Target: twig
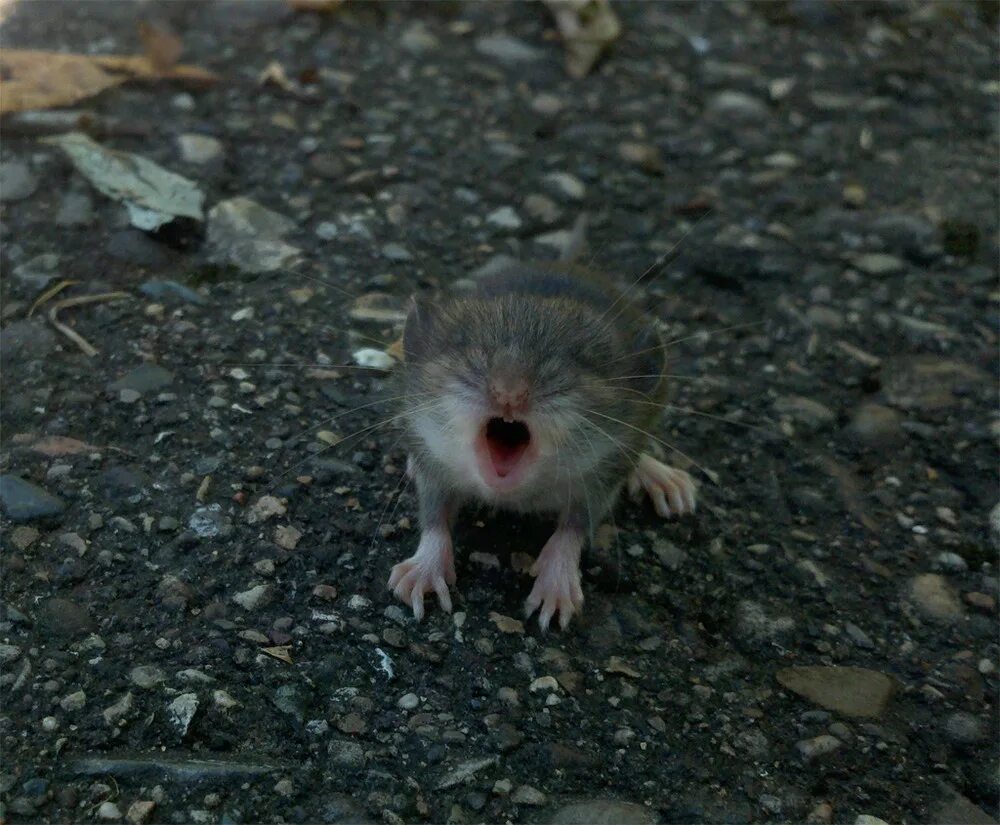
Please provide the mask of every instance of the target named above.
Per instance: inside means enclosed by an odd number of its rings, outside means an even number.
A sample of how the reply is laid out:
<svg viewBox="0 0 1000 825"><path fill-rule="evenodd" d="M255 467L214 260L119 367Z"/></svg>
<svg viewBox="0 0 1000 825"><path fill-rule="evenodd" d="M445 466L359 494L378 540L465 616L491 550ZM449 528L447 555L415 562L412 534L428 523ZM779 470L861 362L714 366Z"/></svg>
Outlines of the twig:
<svg viewBox="0 0 1000 825"><path fill-rule="evenodd" d="M28 311L26 317L31 317L35 310L54 296L69 286L79 283L78 281L72 280L62 280L46 290L37 298Z"/></svg>
<svg viewBox="0 0 1000 825"><path fill-rule="evenodd" d="M57 314L60 310L76 306L100 302L117 300L132 297L128 292L115 292L81 296L65 299L54 304L48 311L48 319L55 329L75 343L89 358L97 354L98 350L90 344L79 334L58 320Z"/></svg>

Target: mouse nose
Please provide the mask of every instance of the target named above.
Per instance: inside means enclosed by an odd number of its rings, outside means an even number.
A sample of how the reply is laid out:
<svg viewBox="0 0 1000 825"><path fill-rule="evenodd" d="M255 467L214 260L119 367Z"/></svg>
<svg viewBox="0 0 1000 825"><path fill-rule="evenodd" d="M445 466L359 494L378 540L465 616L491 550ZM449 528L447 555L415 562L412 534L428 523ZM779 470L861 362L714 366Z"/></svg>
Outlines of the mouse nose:
<svg viewBox="0 0 1000 825"><path fill-rule="evenodd" d="M508 421L513 421L518 413L524 412L530 397L530 389L528 383L525 379L504 375L495 375L489 382L489 391L492 401L501 409L503 418Z"/></svg>

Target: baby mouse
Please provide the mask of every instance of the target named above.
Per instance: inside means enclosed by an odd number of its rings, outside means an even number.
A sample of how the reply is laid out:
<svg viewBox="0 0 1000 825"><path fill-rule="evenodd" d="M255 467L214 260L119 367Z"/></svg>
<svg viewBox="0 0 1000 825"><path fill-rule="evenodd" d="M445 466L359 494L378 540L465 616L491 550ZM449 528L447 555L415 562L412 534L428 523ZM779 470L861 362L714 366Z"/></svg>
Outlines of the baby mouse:
<svg viewBox="0 0 1000 825"><path fill-rule="evenodd" d="M401 415L409 450L408 471L415 483L419 502L420 539L416 554L394 566L387 586L422 619L425 593L435 592L442 609L451 612L449 586L456 581L450 525L465 501L474 500L517 512L552 513L557 524L530 571L536 580L524 607L526 617L540 608L538 622L545 631L557 612L562 629L583 605L579 566L582 547L613 507L626 480L633 495L645 489L661 517L695 512L695 485L688 472L665 465L644 451L648 429L658 421L666 395L665 345L656 328L610 280L579 267L555 262L515 265L478 283L474 291L436 301L416 297L404 325L401 393L406 399Z"/></svg>

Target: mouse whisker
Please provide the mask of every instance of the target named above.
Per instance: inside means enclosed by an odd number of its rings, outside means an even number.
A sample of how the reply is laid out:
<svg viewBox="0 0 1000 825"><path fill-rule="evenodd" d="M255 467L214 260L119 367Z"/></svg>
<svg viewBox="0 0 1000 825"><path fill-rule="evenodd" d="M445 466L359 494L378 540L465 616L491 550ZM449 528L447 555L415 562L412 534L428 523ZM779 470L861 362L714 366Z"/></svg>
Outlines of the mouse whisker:
<svg viewBox="0 0 1000 825"><path fill-rule="evenodd" d="M622 381L626 381L657 378L667 378L675 380L699 381L709 383L719 383L718 379L706 376L694 376L666 373L651 373L649 374L616 376L602 380L603 382Z"/></svg>
<svg viewBox="0 0 1000 825"><path fill-rule="evenodd" d="M360 429L327 446L304 459L294 464L274 479L269 488L273 489L277 482L295 470L333 448L338 447L359 436L378 429L395 422L415 412L422 412L441 404L440 398L392 416L376 423Z"/></svg>
<svg viewBox="0 0 1000 825"><path fill-rule="evenodd" d="M328 288L332 289L353 300L358 300L359 294L325 280L316 276L310 275L303 272L296 271L289 274L291 278L304 278Z"/></svg>
<svg viewBox="0 0 1000 825"><path fill-rule="evenodd" d="M372 535L372 539L370 550L375 550L379 538L379 534L383 524L386 520L386 514L391 504L393 505L391 514L389 512L389 520L393 519L402 497L401 492L401 488L405 488L409 484L411 480L408 473L405 470L400 473L400 478L394 489L386 498L386 502ZM386 455L390 454L397 446L402 437L402 435L389 450L385 451Z"/></svg>
<svg viewBox="0 0 1000 825"><path fill-rule="evenodd" d="M689 456L670 443L657 437L645 430L620 419L592 410L586 410L584 411L619 424L642 434L681 456L697 468L709 478L714 480L714 474L710 472L704 467Z"/></svg>
<svg viewBox="0 0 1000 825"><path fill-rule="evenodd" d="M606 362L602 366L613 364L640 355L668 348L674 345L705 336L709 336L735 330L759 326L766 323L766 320L743 323L701 332L663 342L637 351L632 351Z"/></svg>
<svg viewBox="0 0 1000 825"><path fill-rule="evenodd" d="M352 364L332 364L321 362L230 362L218 362L211 365L222 367L289 367L314 368L333 370L363 370L372 372L385 373L385 368Z"/></svg>
<svg viewBox="0 0 1000 825"><path fill-rule="evenodd" d="M761 426L747 423L742 421L708 413L690 408L679 406L664 402L637 400L639 399L626 399L625 403L631 403L659 407L664 410L670 410L690 415L700 416L724 423L737 426L771 435L778 435L778 433Z"/></svg>
<svg viewBox="0 0 1000 825"><path fill-rule="evenodd" d="M300 433L296 440L291 443L291 446L300 443L310 434L317 431L321 428L328 425L333 421L358 411L385 403L396 401L413 399L427 396L427 394L402 394L377 399L368 403L356 406L350 409L341 411L316 423Z"/></svg>
<svg viewBox="0 0 1000 825"><path fill-rule="evenodd" d="M599 323L621 302L625 299L632 290L650 273L670 257L676 250L693 232L706 217L712 213L711 208L697 218L693 224L687 229L678 241L665 252L658 256L651 265L636 278L623 290L619 294L609 307L602 314L598 319ZM609 327L629 305L627 304L608 320L605 326Z"/></svg>

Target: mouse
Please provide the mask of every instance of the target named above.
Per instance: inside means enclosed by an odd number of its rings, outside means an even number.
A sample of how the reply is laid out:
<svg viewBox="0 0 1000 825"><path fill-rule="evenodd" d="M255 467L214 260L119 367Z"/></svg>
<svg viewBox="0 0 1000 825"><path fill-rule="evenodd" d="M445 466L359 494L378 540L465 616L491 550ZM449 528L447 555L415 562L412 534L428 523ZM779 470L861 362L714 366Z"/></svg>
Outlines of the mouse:
<svg viewBox="0 0 1000 825"><path fill-rule="evenodd" d="M420 534L415 554L392 567L387 587L422 620L425 595L433 594L442 610L452 612L451 588L456 582L452 526L463 506L473 501L501 510L552 516L555 528L529 570L534 582L523 608L526 618L538 611L538 624L544 632L556 616L564 631L584 604L580 567L581 554L626 487L635 496L647 493L658 516L669 518L696 512L697 490L690 473L654 458L650 430L659 420L667 394L666 345L657 327L612 279L570 261L516 263L476 281L471 291L439 297L414 296L404 321L399 377L402 406L399 414L408 455L406 471L416 488Z"/></svg>

